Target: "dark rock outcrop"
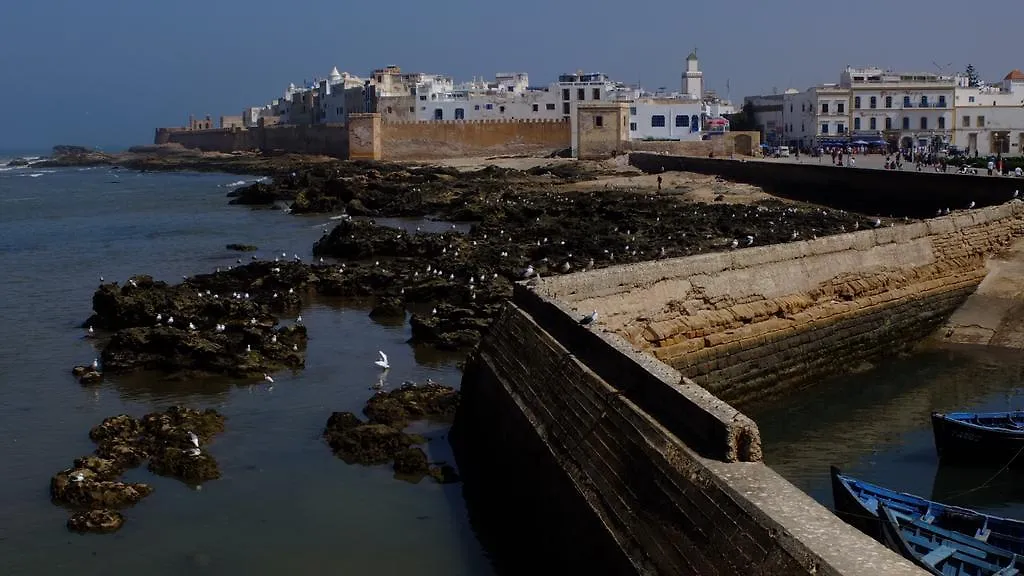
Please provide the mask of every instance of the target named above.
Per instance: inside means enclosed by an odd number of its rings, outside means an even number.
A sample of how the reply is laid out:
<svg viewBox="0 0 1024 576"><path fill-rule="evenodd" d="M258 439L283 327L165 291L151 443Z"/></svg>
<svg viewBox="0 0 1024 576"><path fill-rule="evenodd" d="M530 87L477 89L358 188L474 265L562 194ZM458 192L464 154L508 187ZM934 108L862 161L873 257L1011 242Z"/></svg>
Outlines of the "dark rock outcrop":
<svg viewBox="0 0 1024 576"><path fill-rule="evenodd" d="M384 391L376 394L367 401L364 412L371 422L383 424L402 429L411 422L425 419L446 420L453 418L458 407L460 395L454 388L433 383L418 385L410 383L392 391Z"/></svg>
<svg viewBox="0 0 1024 576"><path fill-rule="evenodd" d="M77 510L67 524L70 529L78 531L108 532L116 530L123 524L123 517L113 510L134 505L151 493L152 489L148 484L123 482L118 479L127 470L149 459L149 469L156 474L174 477L191 484L197 484L220 477L217 463L205 450L205 445L224 429L224 417L214 410L199 411L177 406L173 406L162 412L149 413L140 419L127 415L110 416L89 431L89 436L97 445L96 454L76 459L72 468L57 473L50 481L51 498L54 502Z"/></svg>
<svg viewBox="0 0 1024 576"><path fill-rule="evenodd" d="M231 243L226 245L226 249L228 250L244 252L250 252L258 250L257 246L253 245L238 243Z"/></svg>

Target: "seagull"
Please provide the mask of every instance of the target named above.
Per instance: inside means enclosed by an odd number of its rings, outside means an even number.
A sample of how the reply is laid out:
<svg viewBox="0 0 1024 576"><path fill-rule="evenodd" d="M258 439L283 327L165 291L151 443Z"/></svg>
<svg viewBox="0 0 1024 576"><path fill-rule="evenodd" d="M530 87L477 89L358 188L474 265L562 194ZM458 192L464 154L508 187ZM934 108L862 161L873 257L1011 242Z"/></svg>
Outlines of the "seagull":
<svg viewBox="0 0 1024 576"><path fill-rule="evenodd" d="M528 278L534 274L534 268L531 264L526 267L522 274L523 278Z"/></svg>
<svg viewBox="0 0 1024 576"><path fill-rule="evenodd" d="M174 323L174 319L173 316L169 316L166 323L170 325Z"/></svg>
<svg viewBox="0 0 1024 576"><path fill-rule="evenodd" d="M263 376L264 380L272 384L273 382L274 384L274 379L270 376L268 374L264 373Z"/></svg>
<svg viewBox="0 0 1024 576"><path fill-rule="evenodd" d="M596 321L598 314L597 310L593 310L590 314L579 320L579 325L589 325Z"/></svg>
<svg viewBox="0 0 1024 576"><path fill-rule="evenodd" d="M745 245L748 246L752 245L754 241L754 236L750 235L747 235L745 239Z"/></svg>
<svg viewBox="0 0 1024 576"><path fill-rule="evenodd" d="M190 331L194 331L197 329L195 325L191 322L189 324L189 329Z"/></svg>
<svg viewBox="0 0 1024 576"><path fill-rule="evenodd" d="M1018 198L1019 194L1019 189L1018 189L1014 191L1012 198L1014 199Z"/></svg>
<svg viewBox="0 0 1024 576"><path fill-rule="evenodd" d="M95 357L92 363L91 366L94 370L97 370L99 367L98 359L95 359Z"/></svg>
<svg viewBox="0 0 1024 576"><path fill-rule="evenodd" d="M738 247L739 243L740 242L736 239L733 239L730 244L730 248L734 249Z"/></svg>
<svg viewBox="0 0 1024 576"><path fill-rule="evenodd" d="M296 320L296 323L301 324L302 324L302 317L303 316L299 315Z"/></svg>
<svg viewBox="0 0 1024 576"><path fill-rule="evenodd" d="M247 344L246 349L246 353L250 353L252 352L251 347L252 346Z"/></svg>
<svg viewBox="0 0 1024 576"><path fill-rule="evenodd" d="M199 438L192 431L188 431L188 436L190 441L197 450L199 447Z"/></svg>
<svg viewBox="0 0 1024 576"><path fill-rule="evenodd" d="M873 221L872 225L876 228L880 226L881 224L881 220L877 218ZM973 201L972 204L973 206Z"/></svg>
<svg viewBox="0 0 1024 576"><path fill-rule="evenodd" d="M277 334L273 335L272 336L271 342L273 343L277 343Z"/></svg>
<svg viewBox="0 0 1024 576"><path fill-rule="evenodd" d="M85 478L83 473L81 472L77 472L71 476L72 481L77 482L82 482Z"/></svg>
<svg viewBox="0 0 1024 576"><path fill-rule="evenodd" d="M293 344L293 346L292 350L297 352L299 349L297 345L298 344Z"/></svg>
<svg viewBox="0 0 1024 576"><path fill-rule="evenodd" d="M976 205L974 201L971 201L969 204L967 209L973 209L975 206Z"/></svg>
<svg viewBox="0 0 1024 576"><path fill-rule="evenodd" d="M158 313L155 318L156 322L158 322L158 323L162 321L162 314Z"/></svg>
<svg viewBox="0 0 1024 576"><path fill-rule="evenodd" d="M87 335L90 337L94 336L94 330L92 326L90 325L88 328Z"/></svg>
<svg viewBox="0 0 1024 576"><path fill-rule="evenodd" d="M387 356L383 351L378 351L380 359L374 362L374 364L385 370L389 369L389 364Z"/></svg>

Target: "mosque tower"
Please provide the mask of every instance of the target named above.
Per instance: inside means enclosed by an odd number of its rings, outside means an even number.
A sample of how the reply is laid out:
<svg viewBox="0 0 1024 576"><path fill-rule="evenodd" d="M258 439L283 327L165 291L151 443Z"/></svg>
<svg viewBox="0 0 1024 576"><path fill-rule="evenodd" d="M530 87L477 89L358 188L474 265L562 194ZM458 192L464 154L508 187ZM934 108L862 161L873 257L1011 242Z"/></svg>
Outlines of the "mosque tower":
<svg viewBox="0 0 1024 576"><path fill-rule="evenodd" d="M699 63L695 48L689 55L686 60L686 70L682 76L682 90L684 94L687 94L696 99L701 99L703 95L703 75L699 68Z"/></svg>

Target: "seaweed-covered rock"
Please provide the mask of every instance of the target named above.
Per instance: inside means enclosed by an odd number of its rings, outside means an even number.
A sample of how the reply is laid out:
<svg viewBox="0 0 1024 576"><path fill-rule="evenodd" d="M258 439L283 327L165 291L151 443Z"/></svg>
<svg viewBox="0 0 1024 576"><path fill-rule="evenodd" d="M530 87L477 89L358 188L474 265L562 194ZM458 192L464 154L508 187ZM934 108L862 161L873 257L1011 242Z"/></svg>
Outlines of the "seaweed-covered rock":
<svg viewBox="0 0 1024 576"><path fill-rule="evenodd" d="M397 474L408 476L421 476L429 473L429 466L427 457L423 450L417 447L411 447L400 451L395 454L393 468Z"/></svg>
<svg viewBox="0 0 1024 576"><path fill-rule="evenodd" d="M221 477L217 461L200 449L185 449L174 447L167 447L152 454L148 467L150 471L163 476L175 477L193 485Z"/></svg>
<svg viewBox="0 0 1024 576"><path fill-rule="evenodd" d="M85 533L108 533L116 531L124 524L124 516L115 510L105 509L94 509L78 512L73 514L67 523L67 527L72 531Z"/></svg>
<svg viewBox="0 0 1024 576"><path fill-rule="evenodd" d="M238 243L230 243L226 245L226 249L229 250L243 252L249 252L256 251L258 248L254 245Z"/></svg>
<svg viewBox="0 0 1024 576"><path fill-rule="evenodd" d="M412 421L426 419L451 419L459 405L459 392L453 388L433 383L421 385L407 383L396 390L379 392L367 401L364 412L371 422L402 428Z"/></svg>
<svg viewBox="0 0 1024 576"><path fill-rule="evenodd" d="M336 455L348 463L371 465L384 464L393 459L395 454L415 444L422 443L423 439L412 435L406 434L392 427L380 424L364 423L350 413L333 413L324 432L324 437Z"/></svg>
<svg viewBox="0 0 1024 576"><path fill-rule="evenodd" d="M95 473L87 469L69 469L59 473L52 478L50 488L51 496L54 501L62 504L90 508L119 508L133 505L151 493L152 489L149 485L140 483L127 483L116 481L99 480Z"/></svg>
<svg viewBox="0 0 1024 576"><path fill-rule="evenodd" d="M383 296L378 298L374 306L369 313L370 317L379 318L404 318L405 314L405 310L404 303L401 298L392 296Z"/></svg>

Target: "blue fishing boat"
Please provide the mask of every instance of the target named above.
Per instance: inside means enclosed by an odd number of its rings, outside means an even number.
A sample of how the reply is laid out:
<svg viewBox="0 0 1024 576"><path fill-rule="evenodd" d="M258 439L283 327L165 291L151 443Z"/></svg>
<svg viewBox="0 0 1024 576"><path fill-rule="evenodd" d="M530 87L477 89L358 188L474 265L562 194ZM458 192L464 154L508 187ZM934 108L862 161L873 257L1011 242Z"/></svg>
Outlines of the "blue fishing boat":
<svg viewBox="0 0 1024 576"><path fill-rule="evenodd" d="M883 543L935 576L1018 576L1024 569L1024 558L961 533L940 528L919 519L908 519L881 504L880 516L882 523Z"/></svg>
<svg viewBox="0 0 1024 576"><path fill-rule="evenodd" d="M831 466L831 475L835 513L852 525L880 541L884 542L883 521L880 508L884 505L900 518L918 520L944 530L958 532L979 541L1015 554L1024 554L1024 521L985 514L970 509L952 506L928 500L916 495L898 492L842 474L837 467Z"/></svg>
<svg viewBox="0 0 1024 576"><path fill-rule="evenodd" d="M932 413L931 417L936 448L941 462L970 465L978 465L999 468L1006 466L1024 468L1024 412L1020 411L1007 412L969 413Z"/></svg>

